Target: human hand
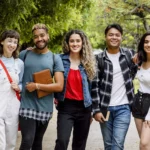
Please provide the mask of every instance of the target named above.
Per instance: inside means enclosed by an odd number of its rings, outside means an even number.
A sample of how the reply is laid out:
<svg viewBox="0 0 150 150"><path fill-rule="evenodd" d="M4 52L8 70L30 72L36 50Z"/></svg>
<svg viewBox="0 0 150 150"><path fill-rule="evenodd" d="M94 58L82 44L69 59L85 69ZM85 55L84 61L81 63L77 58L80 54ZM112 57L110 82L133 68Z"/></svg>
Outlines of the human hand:
<svg viewBox="0 0 150 150"><path fill-rule="evenodd" d="M58 100L56 99L54 99L54 104L57 105L58 105Z"/></svg>
<svg viewBox="0 0 150 150"><path fill-rule="evenodd" d="M138 64L139 62L138 58L138 54L136 53L132 58L132 60L134 64Z"/></svg>
<svg viewBox="0 0 150 150"><path fill-rule="evenodd" d="M20 92L20 89L17 83L13 82L11 84L11 88L16 91Z"/></svg>
<svg viewBox="0 0 150 150"><path fill-rule="evenodd" d="M26 86L26 89L30 92L32 92L36 90L36 83L32 82L27 82L25 88Z"/></svg>
<svg viewBox="0 0 150 150"><path fill-rule="evenodd" d="M99 112L100 113L97 113L94 115L94 119L99 122L102 123L104 123L105 118L104 118L103 114Z"/></svg>
<svg viewBox="0 0 150 150"><path fill-rule="evenodd" d="M35 48L33 47L27 47L26 50L33 50Z"/></svg>

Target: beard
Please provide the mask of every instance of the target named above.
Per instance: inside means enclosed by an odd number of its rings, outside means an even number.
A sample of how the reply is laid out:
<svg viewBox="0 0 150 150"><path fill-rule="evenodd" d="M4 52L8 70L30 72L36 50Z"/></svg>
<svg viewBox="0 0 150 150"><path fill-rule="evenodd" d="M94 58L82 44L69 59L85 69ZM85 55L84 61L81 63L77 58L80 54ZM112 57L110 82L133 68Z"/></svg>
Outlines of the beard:
<svg viewBox="0 0 150 150"><path fill-rule="evenodd" d="M39 45L37 44L40 42L36 42L35 45L36 49L41 50L43 50L46 46L47 48L48 43L49 42L44 40L43 43L45 44Z"/></svg>

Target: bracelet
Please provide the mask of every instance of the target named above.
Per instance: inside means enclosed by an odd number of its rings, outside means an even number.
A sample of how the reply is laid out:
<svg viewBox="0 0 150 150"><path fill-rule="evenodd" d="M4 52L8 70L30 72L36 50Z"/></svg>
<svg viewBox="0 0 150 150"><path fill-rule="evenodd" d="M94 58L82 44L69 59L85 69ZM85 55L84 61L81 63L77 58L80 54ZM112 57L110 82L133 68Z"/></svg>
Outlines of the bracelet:
<svg viewBox="0 0 150 150"><path fill-rule="evenodd" d="M38 83L36 83L36 89L39 90L40 90L40 87Z"/></svg>

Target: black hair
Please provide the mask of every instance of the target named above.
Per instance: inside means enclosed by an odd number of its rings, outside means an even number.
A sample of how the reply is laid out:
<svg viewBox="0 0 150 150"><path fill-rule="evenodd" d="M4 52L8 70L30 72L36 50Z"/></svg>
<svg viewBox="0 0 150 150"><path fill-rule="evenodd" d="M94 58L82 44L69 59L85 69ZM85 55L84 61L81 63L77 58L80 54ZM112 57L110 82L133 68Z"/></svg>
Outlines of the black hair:
<svg viewBox="0 0 150 150"><path fill-rule="evenodd" d="M147 60L147 56L145 50L144 52L144 48L145 38L148 36L150 36L150 32L146 32L146 33L142 35L144 36L142 36L138 45L138 52L137 50L138 54L138 59L140 63L140 65L143 61L146 62Z"/></svg>
<svg viewBox="0 0 150 150"><path fill-rule="evenodd" d="M122 35L123 35L123 31L122 27L118 24L114 24L116 23L112 24L111 24L106 27L105 32L105 36L107 34L110 29L114 28L118 30L121 34Z"/></svg>
<svg viewBox="0 0 150 150"><path fill-rule="evenodd" d="M2 33L0 37L0 56L2 56L3 52L4 54L3 49L3 45L1 43L3 41L7 38L13 38L18 39L18 42L16 50L12 53L12 56L15 58L19 57L18 56L19 44L20 36L18 32L14 30L6 30L3 32Z"/></svg>

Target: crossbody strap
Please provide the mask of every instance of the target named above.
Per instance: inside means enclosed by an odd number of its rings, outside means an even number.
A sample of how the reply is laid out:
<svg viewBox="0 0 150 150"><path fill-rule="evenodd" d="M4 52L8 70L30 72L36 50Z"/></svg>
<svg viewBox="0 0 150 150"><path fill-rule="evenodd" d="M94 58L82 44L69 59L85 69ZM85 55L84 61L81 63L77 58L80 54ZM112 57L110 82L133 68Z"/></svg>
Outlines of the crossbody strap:
<svg viewBox="0 0 150 150"><path fill-rule="evenodd" d="M8 78L10 83L14 82L12 80L12 79L9 74L3 62L0 60L0 62Z"/></svg>
<svg viewBox="0 0 150 150"><path fill-rule="evenodd" d="M3 62L2 61L1 59L0 62L8 78L10 83L14 82L12 80L12 79L9 74ZM19 92L15 91L16 93L17 99L20 100L20 97Z"/></svg>

